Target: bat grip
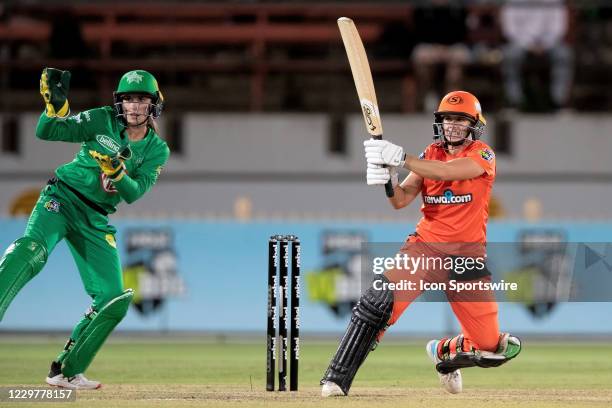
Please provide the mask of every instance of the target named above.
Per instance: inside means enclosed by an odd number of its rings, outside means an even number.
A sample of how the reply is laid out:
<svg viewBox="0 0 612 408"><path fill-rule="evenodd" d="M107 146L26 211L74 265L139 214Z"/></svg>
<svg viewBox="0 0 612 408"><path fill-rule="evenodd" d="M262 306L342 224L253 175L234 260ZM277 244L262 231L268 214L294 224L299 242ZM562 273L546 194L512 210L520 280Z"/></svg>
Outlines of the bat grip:
<svg viewBox="0 0 612 408"><path fill-rule="evenodd" d="M389 181L384 185L386 195L389 199L390 198L394 197L394 190L391 181ZM382 140L382 135L377 135L373 136L373 138L378 140Z"/></svg>
<svg viewBox="0 0 612 408"><path fill-rule="evenodd" d="M394 195L394 190L391 181L390 181L386 183L384 187L385 187L385 191L386 195L388 198L392 198Z"/></svg>

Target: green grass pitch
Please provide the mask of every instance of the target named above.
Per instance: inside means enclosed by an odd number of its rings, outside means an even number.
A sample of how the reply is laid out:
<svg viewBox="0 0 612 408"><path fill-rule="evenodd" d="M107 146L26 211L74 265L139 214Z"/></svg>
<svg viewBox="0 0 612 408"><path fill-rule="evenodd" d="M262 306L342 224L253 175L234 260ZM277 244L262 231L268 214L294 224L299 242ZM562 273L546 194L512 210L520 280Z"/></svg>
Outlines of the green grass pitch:
<svg viewBox="0 0 612 408"><path fill-rule="evenodd" d="M369 357L356 378L349 398L323 399L319 397L318 382L336 346L333 340L302 339L300 366L300 390L296 393L265 392L265 339L202 337L156 337L115 335L102 349L86 374L90 378L102 381L105 386L99 391L78 391L76 402L51 405L73 407L289 407L444 407L612 407L612 346L603 342L548 342L524 340L523 354L501 368L463 370L464 392L458 395L446 394L439 386L436 374L424 351L424 341L393 339L383 343ZM50 361L62 346L63 338L51 336L20 336L0 333L0 386L43 386ZM17 407L41 407L49 404L21 402L12 404ZM12 406L3 400L0 406Z"/></svg>

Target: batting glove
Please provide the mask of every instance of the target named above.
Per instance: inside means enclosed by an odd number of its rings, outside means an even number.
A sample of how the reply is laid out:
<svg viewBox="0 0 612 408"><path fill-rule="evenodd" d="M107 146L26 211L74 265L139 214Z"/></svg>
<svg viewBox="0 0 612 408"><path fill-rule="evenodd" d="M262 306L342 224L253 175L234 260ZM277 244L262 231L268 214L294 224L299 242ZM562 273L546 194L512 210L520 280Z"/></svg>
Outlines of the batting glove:
<svg viewBox="0 0 612 408"><path fill-rule="evenodd" d="M369 164L384 165L395 167L403 167L405 160L405 155L402 147L393 144L385 140L370 139L364 141L365 152L365 156Z"/></svg>
<svg viewBox="0 0 612 408"><path fill-rule="evenodd" d="M70 84L71 73L68 71L64 71L52 68L44 68L40 80L40 93L45 101L46 109L46 115L50 117L66 117L70 111L67 97Z"/></svg>
<svg viewBox="0 0 612 408"><path fill-rule="evenodd" d="M394 188L398 183L398 174L395 168L384 167L380 165L368 163L367 166L367 185L385 185L390 179Z"/></svg>

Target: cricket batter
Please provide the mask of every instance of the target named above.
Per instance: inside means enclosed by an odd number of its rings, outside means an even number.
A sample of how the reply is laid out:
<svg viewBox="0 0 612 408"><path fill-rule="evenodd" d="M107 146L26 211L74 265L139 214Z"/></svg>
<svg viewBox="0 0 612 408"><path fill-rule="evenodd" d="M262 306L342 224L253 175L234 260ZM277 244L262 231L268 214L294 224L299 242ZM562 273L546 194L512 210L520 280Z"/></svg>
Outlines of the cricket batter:
<svg viewBox="0 0 612 408"><path fill-rule="evenodd" d="M80 143L80 149L72 161L57 168L54 176L43 189L29 219L24 235L11 244L0 261L0 321L13 299L26 283L39 273L58 242L65 238L76 263L85 289L92 299L92 304L73 330L64 348L52 363L46 382L50 385L74 389L98 389L101 382L89 380L83 375L110 333L126 314L133 295L132 289L124 289L121 266L115 240L116 229L108 223L108 215L114 213L118 204L123 200L129 204L142 197L155 183L169 156L167 144L158 136L155 119L162 113L163 98L155 78L148 72L141 70L130 71L123 75L114 94L114 105L91 109L70 117L67 97L71 72L45 67L40 80L40 91L46 107L38 122L35 135L42 140Z"/></svg>
<svg viewBox="0 0 612 408"><path fill-rule="evenodd" d="M408 205L420 194L423 200L422 211L423 217L400 251L413 256L444 257L485 256L486 230L490 194L496 173L495 156L491 148L478 139L484 134L486 123L480 104L474 95L463 91L454 91L443 97L434 116L434 140L419 157L406 155L401 147L384 140L371 139L364 142L367 162L367 185L383 185L391 179L395 195L388 199L394 208L399 209ZM516 357L522 348L518 337L499 331L498 306L491 291L455 294L447 291L446 295L461 326L461 334L454 337L430 341L426 347L427 354L434 363L442 385L450 393L462 392L462 377L459 369L469 367L496 367ZM404 310L422 293L418 290L404 291L385 289L376 290L372 284L364 293L352 312L350 323L322 380L322 396L347 396L357 371L371 350L375 348L387 327L395 323ZM466 282L491 282L490 272L484 267L459 273L455 270L423 269L409 273L395 269L387 270L380 278L385 283L396 283L404 279L426 282L445 282L450 278ZM397 171L400 166L410 170L410 175L399 185Z"/></svg>

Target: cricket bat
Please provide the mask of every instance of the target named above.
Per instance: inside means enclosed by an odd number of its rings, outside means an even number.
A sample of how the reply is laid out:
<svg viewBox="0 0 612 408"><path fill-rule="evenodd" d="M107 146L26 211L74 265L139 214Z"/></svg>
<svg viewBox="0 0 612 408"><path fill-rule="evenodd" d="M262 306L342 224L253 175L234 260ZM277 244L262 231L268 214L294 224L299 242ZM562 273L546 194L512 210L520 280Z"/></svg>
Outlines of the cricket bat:
<svg viewBox="0 0 612 408"><path fill-rule="evenodd" d="M381 120L371 72L364 46L354 23L350 18L344 17L340 17L337 22L348 58L366 126L368 132L374 139L382 139L383 132ZM384 185L387 197L393 197L394 193L391 181Z"/></svg>

